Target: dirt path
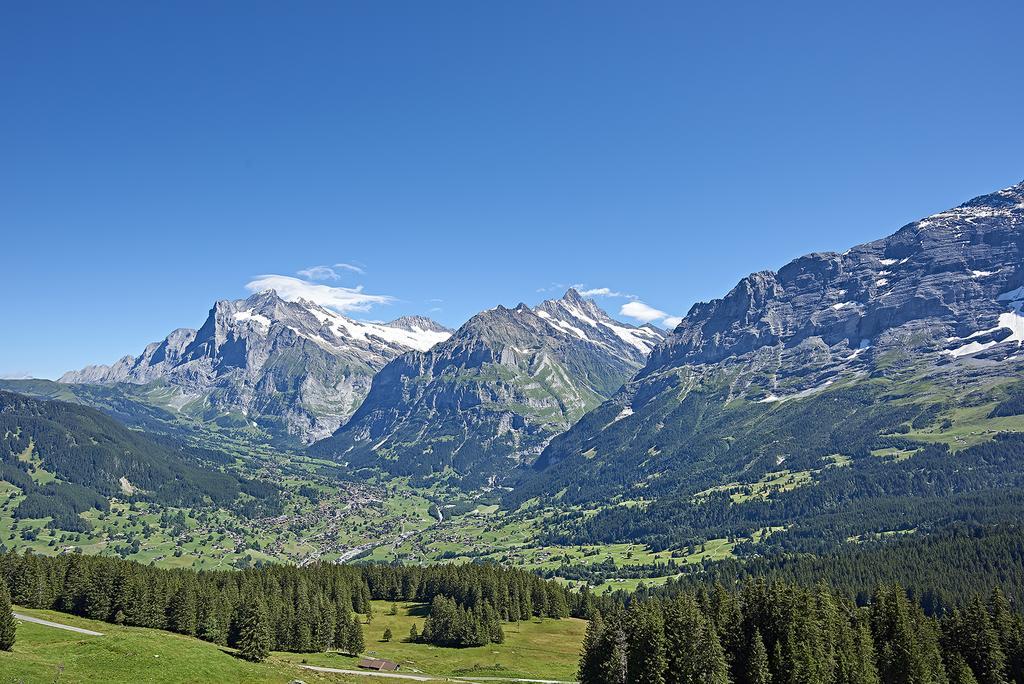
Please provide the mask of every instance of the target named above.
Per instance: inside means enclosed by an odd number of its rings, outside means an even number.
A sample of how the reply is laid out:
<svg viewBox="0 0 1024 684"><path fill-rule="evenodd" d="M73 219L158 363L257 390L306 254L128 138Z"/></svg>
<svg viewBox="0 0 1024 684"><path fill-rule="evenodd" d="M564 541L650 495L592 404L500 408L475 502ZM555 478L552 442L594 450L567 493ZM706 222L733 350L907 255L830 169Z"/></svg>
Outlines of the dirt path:
<svg viewBox="0 0 1024 684"><path fill-rule="evenodd" d="M553 680L522 678L509 678L486 676L479 677L475 676L462 677L450 676L434 676L423 674L411 674L376 672L372 671L335 668L307 665L299 665L299 667L319 672L344 674L362 676L391 678L418 681L437 681L456 682L464 684L472 684L476 682L515 682L525 684L577 684L573 682L569 682L561 680Z"/></svg>
<svg viewBox="0 0 1024 684"><path fill-rule="evenodd" d="M15 612L12 613L16 619L41 625L65 630L92 636L102 636L102 633L86 629L58 623L30 616Z"/></svg>
<svg viewBox="0 0 1024 684"><path fill-rule="evenodd" d="M419 681L437 681L438 678L425 675L418 675L358 670L335 668L307 665L299 665L300 668L326 673L333 673L354 675L361 676L389 678Z"/></svg>

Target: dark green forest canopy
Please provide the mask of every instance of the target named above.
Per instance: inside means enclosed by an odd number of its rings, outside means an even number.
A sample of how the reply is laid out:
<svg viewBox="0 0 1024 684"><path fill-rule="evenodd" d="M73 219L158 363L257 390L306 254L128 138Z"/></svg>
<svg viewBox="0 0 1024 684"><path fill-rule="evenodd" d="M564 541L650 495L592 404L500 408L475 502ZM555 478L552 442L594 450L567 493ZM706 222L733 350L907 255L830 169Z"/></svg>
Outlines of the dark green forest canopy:
<svg viewBox="0 0 1024 684"><path fill-rule="evenodd" d="M154 439L125 427L97 410L65 402L39 400L0 390L0 478L20 487L27 496L15 512L18 518L53 517L53 527L81 531L87 524L78 514L90 508L106 510L108 497L131 498L178 506L230 505L243 493L256 497L274 508L277 487L247 480L219 470L217 464L209 460L210 452L183 445L166 436ZM31 476L33 460L58 480L42 484Z"/></svg>
<svg viewBox="0 0 1024 684"><path fill-rule="evenodd" d="M720 586L680 592L673 597L633 601L626 610L616 607L590 621L578 672L582 684L621 684L625 682L726 684L735 683L802 682L860 684L961 684L968 683L1001 684L1024 681L1024 621L999 589L985 597L977 596L964 607L935 620L926 616L899 585L881 585L873 591L868 608L860 608L823 586L805 587L782 582L747 581L731 592Z"/></svg>

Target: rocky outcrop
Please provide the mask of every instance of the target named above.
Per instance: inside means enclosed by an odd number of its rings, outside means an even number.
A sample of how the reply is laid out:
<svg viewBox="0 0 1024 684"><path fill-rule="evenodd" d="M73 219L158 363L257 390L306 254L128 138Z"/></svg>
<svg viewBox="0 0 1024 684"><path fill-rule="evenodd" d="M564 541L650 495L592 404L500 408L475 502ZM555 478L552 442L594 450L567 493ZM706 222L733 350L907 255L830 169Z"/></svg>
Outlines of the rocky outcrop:
<svg viewBox="0 0 1024 684"><path fill-rule="evenodd" d="M668 367L738 361L767 348L777 348L783 374L794 365L789 361L809 344L828 350L837 369L849 361L861 366L869 365L872 357L895 345L906 351L905 337L912 333L914 349L921 352L945 351L958 357L964 341L995 326L1014 306L1002 296L1021 285L1022 231L1024 224L1024 183L971 201L958 207L909 224L890 237L852 248L843 254L812 254L797 259L775 272L758 272L743 279L724 298L695 305L664 344L654 351L641 377ZM1016 347L993 347L988 355L1010 354Z"/></svg>

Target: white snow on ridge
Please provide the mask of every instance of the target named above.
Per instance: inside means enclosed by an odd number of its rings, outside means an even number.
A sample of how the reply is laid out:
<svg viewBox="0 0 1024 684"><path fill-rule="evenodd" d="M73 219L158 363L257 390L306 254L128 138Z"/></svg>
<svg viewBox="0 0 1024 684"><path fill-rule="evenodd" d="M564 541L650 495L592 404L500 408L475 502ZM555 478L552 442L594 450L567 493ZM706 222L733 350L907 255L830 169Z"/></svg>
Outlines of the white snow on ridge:
<svg viewBox="0 0 1024 684"><path fill-rule="evenodd" d="M566 332L572 333L585 340L589 339L586 333L581 329L561 319L550 316L547 312L540 310L535 312L541 317L547 320L553 325Z"/></svg>
<svg viewBox="0 0 1024 684"><path fill-rule="evenodd" d="M998 343L994 341L983 343L976 342L971 342L951 350L946 350L945 353L953 357L969 356L981 352L994 346Z"/></svg>
<svg viewBox="0 0 1024 684"><path fill-rule="evenodd" d="M365 341L372 337L420 351L425 351L450 337L450 333L423 329L414 325L411 330L375 323L353 320L317 305L309 305L308 310L322 323L327 323L333 332L340 337Z"/></svg>
<svg viewBox="0 0 1024 684"><path fill-rule="evenodd" d="M585 313L575 306L563 300L559 300L557 304L566 311L573 318L595 328L599 326L599 322L588 316Z"/></svg>
<svg viewBox="0 0 1024 684"><path fill-rule="evenodd" d="M264 327L269 328L271 323L268 318L260 314L255 313L251 310L246 310L233 313L233 319L240 322L251 321L256 323Z"/></svg>
<svg viewBox="0 0 1024 684"><path fill-rule="evenodd" d="M1012 300L1010 304L1013 310L999 314L997 325L992 328L976 332L964 338L950 337L946 341L953 341L960 339L967 341L965 345L943 352L955 357L973 355L997 345L1007 343L1016 342L1018 346L1024 343L1024 315L1020 312L1024 306L1024 286L1023 286L997 296L997 300ZM976 337L995 332L1004 328L1009 330L1011 334L1000 342L994 340L987 342L969 341Z"/></svg>
<svg viewBox="0 0 1024 684"><path fill-rule="evenodd" d="M647 354L660 339L656 333L640 328L631 328L616 324L614 321L593 318L574 304L560 300L555 303L568 319L581 325L599 330L604 329L610 332L624 342ZM539 308L534 310L537 315L564 331L574 334L582 339L606 346L599 338L592 338L584 329L560 317L551 315L548 311Z"/></svg>
<svg viewBox="0 0 1024 684"><path fill-rule="evenodd" d="M895 259L880 259L880 263L884 266L890 266L898 263L899 262Z"/></svg>
<svg viewBox="0 0 1024 684"><path fill-rule="evenodd" d="M971 278L981 278L990 276L995 274L996 272L991 271L975 270L971 270Z"/></svg>
<svg viewBox="0 0 1024 684"><path fill-rule="evenodd" d="M770 403L788 401L788 400L805 398L825 390L834 383L834 379L828 379L820 385L802 390L795 393L783 396L779 396L774 394L770 394L763 398L757 401L757 403Z"/></svg>
<svg viewBox="0 0 1024 684"><path fill-rule="evenodd" d="M1001 342L1003 343L1014 341L1020 344L1024 341L1024 316L1021 315L1020 309L1021 309L1019 302L1012 312L1003 313L999 317L999 326L1002 328L1007 328L1011 330L1011 335Z"/></svg>
<svg viewBox="0 0 1024 684"><path fill-rule="evenodd" d="M632 329L610 324L606 324L617 336L625 342L635 347L645 354L649 353L654 345L640 338L643 334L655 339L655 343L659 339L657 335L642 328Z"/></svg>

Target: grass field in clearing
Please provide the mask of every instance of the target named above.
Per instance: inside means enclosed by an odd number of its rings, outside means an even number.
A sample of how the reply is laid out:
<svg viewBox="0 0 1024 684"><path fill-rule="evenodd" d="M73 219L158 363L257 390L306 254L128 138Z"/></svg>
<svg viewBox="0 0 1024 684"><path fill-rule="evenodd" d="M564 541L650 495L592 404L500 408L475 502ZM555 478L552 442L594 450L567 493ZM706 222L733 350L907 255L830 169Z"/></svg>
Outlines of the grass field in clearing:
<svg viewBox="0 0 1024 684"><path fill-rule="evenodd" d="M421 632L427 613L427 605L412 603L397 603L398 615L390 615L391 602L373 601L374 615L370 625L363 625L366 648L364 655L389 659L401 664L403 672L419 672L444 676L486 676L574 680L587 622L577 619L535 619L529 622L503 624L505 643L469 648L445 648L408 641L410 628L414 623ZM286 661L336 668L352 668L358 660L336 653L314 654L275 654ZM389 642L381 641L385 628L392 629L393 639Z"/></svg>
<svg viewBox="0 0 1024 684"><path fill-rule="evenodd" d="M1024 415L989 417L992 411L997 405L997 401L980 405L957 408L943 414L942 418L950 420L951 425L944 428L940 420L926 428L905 433L902 437L920 442L948 444L954 452L993 439L997 434L1005 432L1024 432Z"/></svg>

